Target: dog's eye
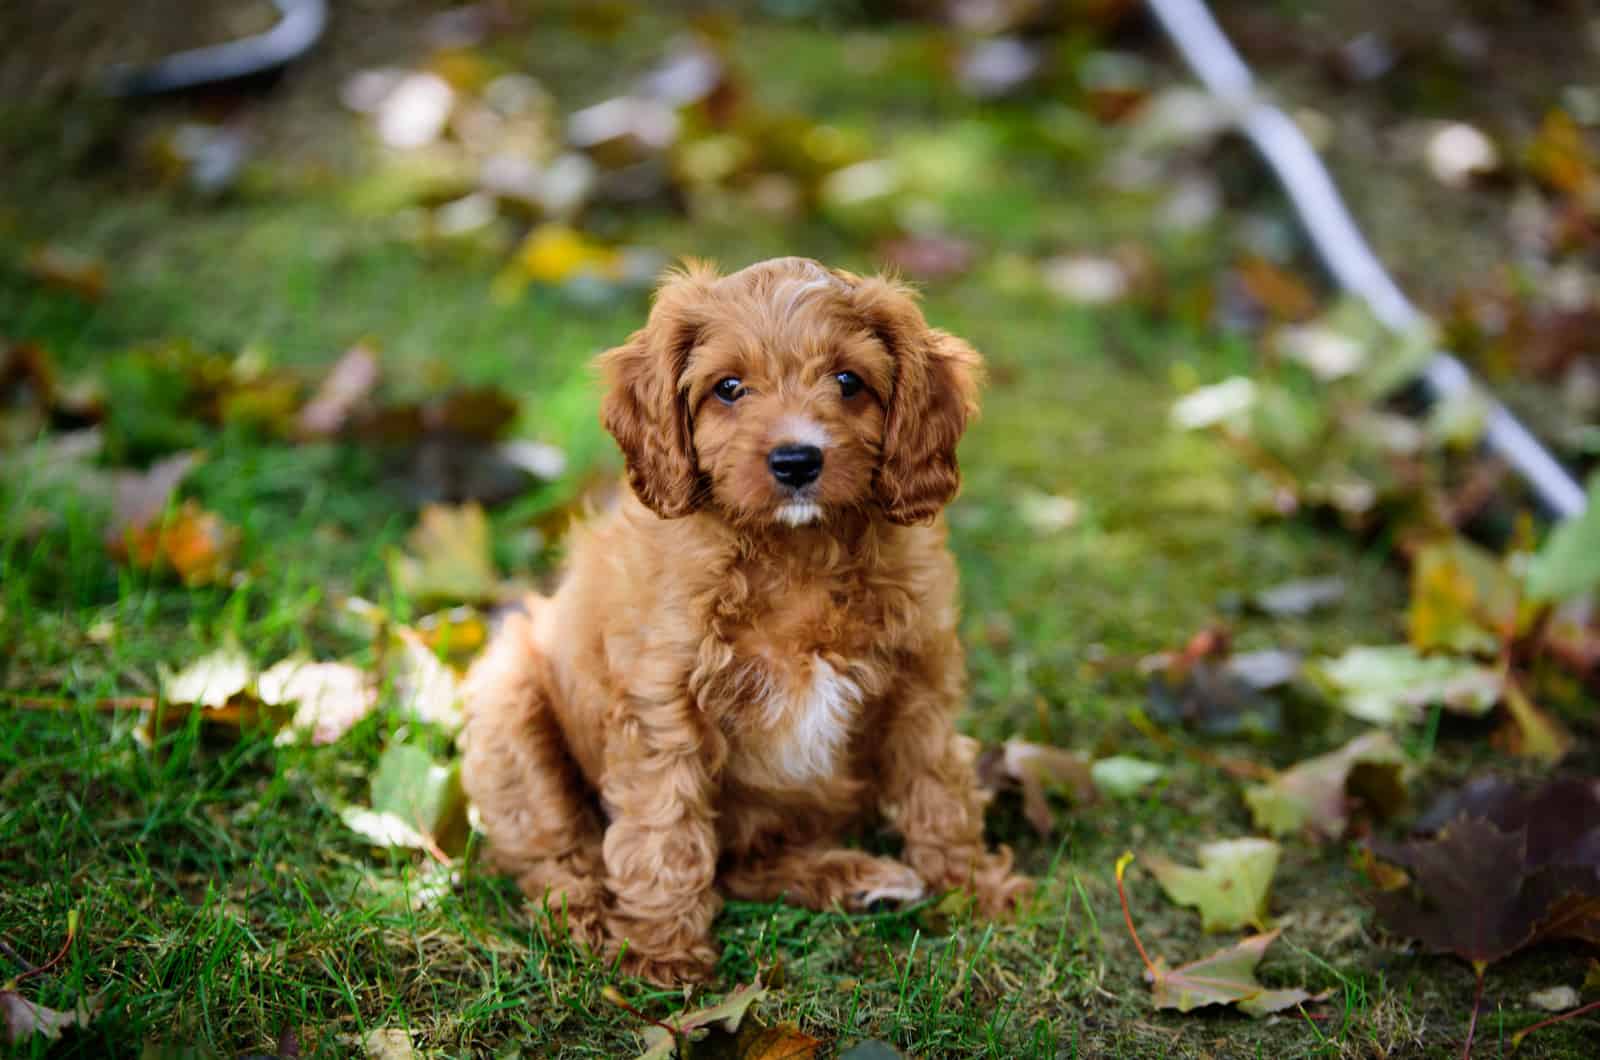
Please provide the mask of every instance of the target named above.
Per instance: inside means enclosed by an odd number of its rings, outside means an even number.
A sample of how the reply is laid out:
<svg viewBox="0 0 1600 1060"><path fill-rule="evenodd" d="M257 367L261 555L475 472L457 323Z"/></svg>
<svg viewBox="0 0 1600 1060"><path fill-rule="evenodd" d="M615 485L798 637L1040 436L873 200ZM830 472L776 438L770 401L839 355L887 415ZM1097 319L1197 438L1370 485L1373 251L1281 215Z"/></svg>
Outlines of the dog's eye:
<svg viewBox="0 0 1600 1060"><path fill-rule="evenodd" d="M713 388L714 394L723 402L731 405L745 395L746 391L741 380L735 377L728 377L719 381Z"/></svg>
<svg viewBox="0 0 1600 1060"><path fill-rule="evenodd" d="M853 397L863 389L863 380L856 374L849 371L836 373L835 378L840 388L841 396L847 399Z"/></svg>

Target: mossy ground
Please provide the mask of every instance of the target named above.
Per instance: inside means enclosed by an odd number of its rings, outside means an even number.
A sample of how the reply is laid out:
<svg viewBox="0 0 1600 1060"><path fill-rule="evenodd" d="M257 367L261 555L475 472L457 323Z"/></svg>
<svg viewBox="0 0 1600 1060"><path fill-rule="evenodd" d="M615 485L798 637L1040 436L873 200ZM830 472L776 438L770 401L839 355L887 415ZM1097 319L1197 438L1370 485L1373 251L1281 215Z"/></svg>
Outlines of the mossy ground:
<svg viewBox="0 0 1600 1060"><path fill-rule="evenodd" d="M925 911L846 917L735 903L719 923L724 987L781 955L788 981L762 1015L793 1020L834 1047L877 1036L919 1056L1412 1055L1458 1049L1472 999L1472 974L1456 961L1408 955L1376 934L1345 847L1287 843L1273 906L1286 933L1263 968L1267 981L1332 991L1314 1017L1154 1013L1118 906L1111 866L1125 848L1188 860L1195 842L1250 830L1235 783L1142 734L1128 719L1145 701L1130 660L1173 647L1225 612L1240 646L1327 652L1402 636L1403 580L1387 548L1302 523L1259 523L1244 509L1237 461L1207 440L1168 429L1172 368L1211 379L1251 365L1248 346L1148 304L1083 310L1014 283L1016 264L1042 252L1138 239L1174 277L1204 275L1223 255L1223 228L1178 238L1157 230L1149 201L1104 190L1093 178L1099 132L1069 146L1038 136L1038 101L982 107L926 75L927 31L880 27L828 32L752 17L739 25L736 50L759 96L882 140L912 134L970 137L979 167L944 204L951 225L989 248L983 266L927 290L927 315L985 350L993 370L983 418L962 447L966 489L948 516L962 571L972 691L968 730L1135 754L1171 765L1170 777L1147 795L1062 815L1063 834L1042 841L1006 801L992 812L991 829L1040 880L1039 896L1015 924L931 923ZM419 866L410 856L379 857L341 825L333 807L363 795L372 764L397 723L374 717L332 749L275 748L267 734L216 741L191 725L149 751L89 704L101 696L148 691L158 664L177 666L233 636L261 663L295 650L331 657L365 650L336 620L338 599L358 593L399 609L382 556L414 522L414 508L359 447L274 445L244 430L205 431L208 459L185 489L242 530L243 582L227 589L182 590L113 565L90 518L68 506L41 536L22 516L37 500L18 487L0 497L0 687L65 696L82 710L5 713L0 743L0 932L35 962L59 946L70 909L83 927L66 963L35 995L59 1006L100 991L108 1007L90 1032L63 1040L62 1055L136 1054L149 1043L206 1053L266 1052L286 1026L335 1055L368 1027L404 1026L438 1054L628 1056L638 1021L600 998L611 973L539 938L509 884L469 869L461 888L424 912L404 899ZM45 344L67 370L90 372L136 344L174 339L312 368L368 335L402 376L500 384L524 402L518 433L562 445L573 459L568 478L495 516L505 554L518 527L618 461L596 422L589 357L638 325L643 296L584 306L542 289L506 305L489 296L498 258L419 247L395 221L352 213L345 184L358 126L335 106L333 86L386 35L401 44L378 59L403 62L407 37L365 4L337 20L329 44L264 103L265 176L220 204L154 188L93 149L117 116L96 105L7 106L0 120L8 177L0 274L0 332ZM784 252L870 269L870 248L848 231L816 221L653 213L609 218L628 240L735 265ZM633 69L555 18L535 34L496 46L572 104L601 98ZM1501 1055L1512 1031L1535 1020L1528 991L1583 978L1582 953L1544 950L1492 970L1478 1055ZM32 242L58 242L105 259L110 290L98 305L37 285L17 263ZM1131 906L1146 946L1177 964L1219 945L1135 870ZM1232 612L1228 602L1292 577L1342 576L1350 592L1333 611L1294 621ZM1215 746L1278 765L1327 748L1354 729L1330 717L1265 743ZM1481 733L1443 734L1432 751L1416 739L1424 786L1458 774L1483 755ZM1028 489L1070 495L1082 508L1074 527L1041 535L1016 516ZM1524 1056L1588 1056L1578 1023L1531 1039ZM640 15L619 47L648 58L672 21ZM683 998L623 983L645 1012L667 1013ZM853 73L852 48L886 52L873 74Z"/></svg>

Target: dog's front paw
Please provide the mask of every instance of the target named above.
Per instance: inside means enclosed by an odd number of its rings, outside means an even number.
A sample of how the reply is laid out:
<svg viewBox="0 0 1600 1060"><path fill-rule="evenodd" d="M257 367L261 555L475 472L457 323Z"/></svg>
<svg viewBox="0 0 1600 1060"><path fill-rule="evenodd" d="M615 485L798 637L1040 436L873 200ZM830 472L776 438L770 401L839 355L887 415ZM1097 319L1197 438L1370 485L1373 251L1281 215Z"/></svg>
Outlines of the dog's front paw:
<svg viewBox="0 0 1600 1060"><path fill-rule="evenodd" d="M845 903L851 910L864 910L878 902L911 903L926 897L928 891L923 879L909 866L887 858L874 858L861 867L857 878L853 880L851 890L845 895Z"/></svg>
<svg viewBox="0 0 1600 1060"><path fill-rule="evenodd" d="M671 987L689 983L703 982L711 977L718 955L717 950L709 944L693 946L685 952L663 954L626 950L622 951L619 967L622 974L640 978L661 986Z"/></svg>

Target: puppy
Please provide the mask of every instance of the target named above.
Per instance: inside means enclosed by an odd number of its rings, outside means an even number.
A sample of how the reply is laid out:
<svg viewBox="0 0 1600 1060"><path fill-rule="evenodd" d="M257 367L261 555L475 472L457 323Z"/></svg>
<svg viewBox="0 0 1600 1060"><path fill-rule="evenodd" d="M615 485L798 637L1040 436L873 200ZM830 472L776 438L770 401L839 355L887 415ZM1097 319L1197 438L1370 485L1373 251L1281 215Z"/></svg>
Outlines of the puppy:
<svg viewBox="0 0 1600 1060"><path fill-rule="evenodd" d="M623 970L663 984L706 977L718 956L710 932L723 896L849 909L963 887L987 916L1005 914L1029 889L1006 848L986 851L972 743L952 726L964 696L963 650L957 635L956 571L938 515L959 487L956 445L974 411L982 359L963 341L928 325L907 288L790 257L760 263L723 278L699 264L667 276L645 326L597 361L606 385L602 421L624 451L629 489L617 509L575 530L562 588L504 626L468 675L464 785L479 809L492 860L583 943L622 958ZM841 842L877 818L903 837L901 858L877 857Z"/></svg>

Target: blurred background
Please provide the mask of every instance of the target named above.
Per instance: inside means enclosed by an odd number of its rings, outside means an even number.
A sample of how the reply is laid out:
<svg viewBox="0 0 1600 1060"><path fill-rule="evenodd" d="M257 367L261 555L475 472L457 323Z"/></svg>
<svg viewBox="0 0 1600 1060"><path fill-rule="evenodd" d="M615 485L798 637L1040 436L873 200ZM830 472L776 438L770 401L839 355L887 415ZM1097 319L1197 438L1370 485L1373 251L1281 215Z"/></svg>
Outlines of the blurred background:
<svg viewBox="0 0 1600 1060"><path fill-rule="evenodd" d="M337 811L383 803L371 779L394 745L450 761L455 681L503 602L552 578L570 517L612 490L621 462L599 426L590 359L640 325L658 272L686 254L734 267L793 253L859 271L892 269L921 286L932 322L968 337L990 360L985 416L963 446L966 489L949 518L963 572L974 735L992 743L1018 737L1156 765L1160 793L1086 821L1041 823L1003 799L996 829L1040 873L1059 849L1103 868L1123 845L1243 817L1236 800L1155 732L1229 740L1280 766L1353 733L1351 717L1305 711L1305 697L1210 680L1233 654L1268 653L1267 689L1302 680L1301 661L1393 639L1473 665L1525 655L1538 715L1512 718L1508 768L1534 773L1586 746L1600 644L1583 574L1541 583L1560 606L1534 633L1483 612L1542 536L1518 482L1478 448L1482 400L1423 407L1407 383L1429 350L1389 336L1327 285L1278 188L1134 0L769 0L744 4L192 0L7 0L0 20L0 690L26 709L0 754L37 797L0 820L1 924L25 924L31 952L52 949L74 894L53 867L71 864L126 886L100 899L90 953L122 956L119 1025L139 1037L168 1022L218 1047L252 1048L290 1022L391 1018L397 1004L436 1047L591 1041L598 1056L634 1039L569 957L490 990L465 935L527 948L503 885L476 879L440 900L440 952L424 962L363 920L426 855L392 853ZM1600 462L1600 14L1581 0L1228 2L1214 10L1264 85L1323 154L1378 252L1455 350L1581 478ZM830 992L876 967L846 926L733 910L725 975L744 976L773 945L806 945L796 1018L844 1037L871 1031L937 1056L1022 1040L1037 1027L1138 1052L1141 1033L1068 1013L1102 1003L1098 932L1007 1029L943 1012L941 971L916 1013L874 994L847 1018ZM282 956L278 971L235 989L213 1025L193 998L201 944L244 955L254 945L219 928L184 945L156 938L215 901ZM1371 969L1331 852L1285 869L1318 916L1307 943L1341 967ZM339 661L337 707L269 690L268 667L286 659ZM1460 1011L1461 985L1426 966L1390 1045ZM1446 721L1467 733L1436 769L1456 777L1488 753L1491 721ZM1040 960L1032 923L996 941L1000 969ZM298 704L299 746L248 735L276 708ZM551 1022L550 1039L504 1023L504 997ZM310 42L261 37L212 59L184 52L263 35L282 21ZM1073 892L1111 918L1117 900L1102 872ZM197 710L175 733L150 724L156 702ZM919 926L890 919L877 937L901 947ZM136 737L193 768L152 768ZM1301 1040L1282 1028L1248 1031L1274 1046ZM1060 891L1043 906L1048 922L1076 899ZM340 950L342 986L316 962ZM1169 1027L1188 1047L1209 1031Z"/></svg>

